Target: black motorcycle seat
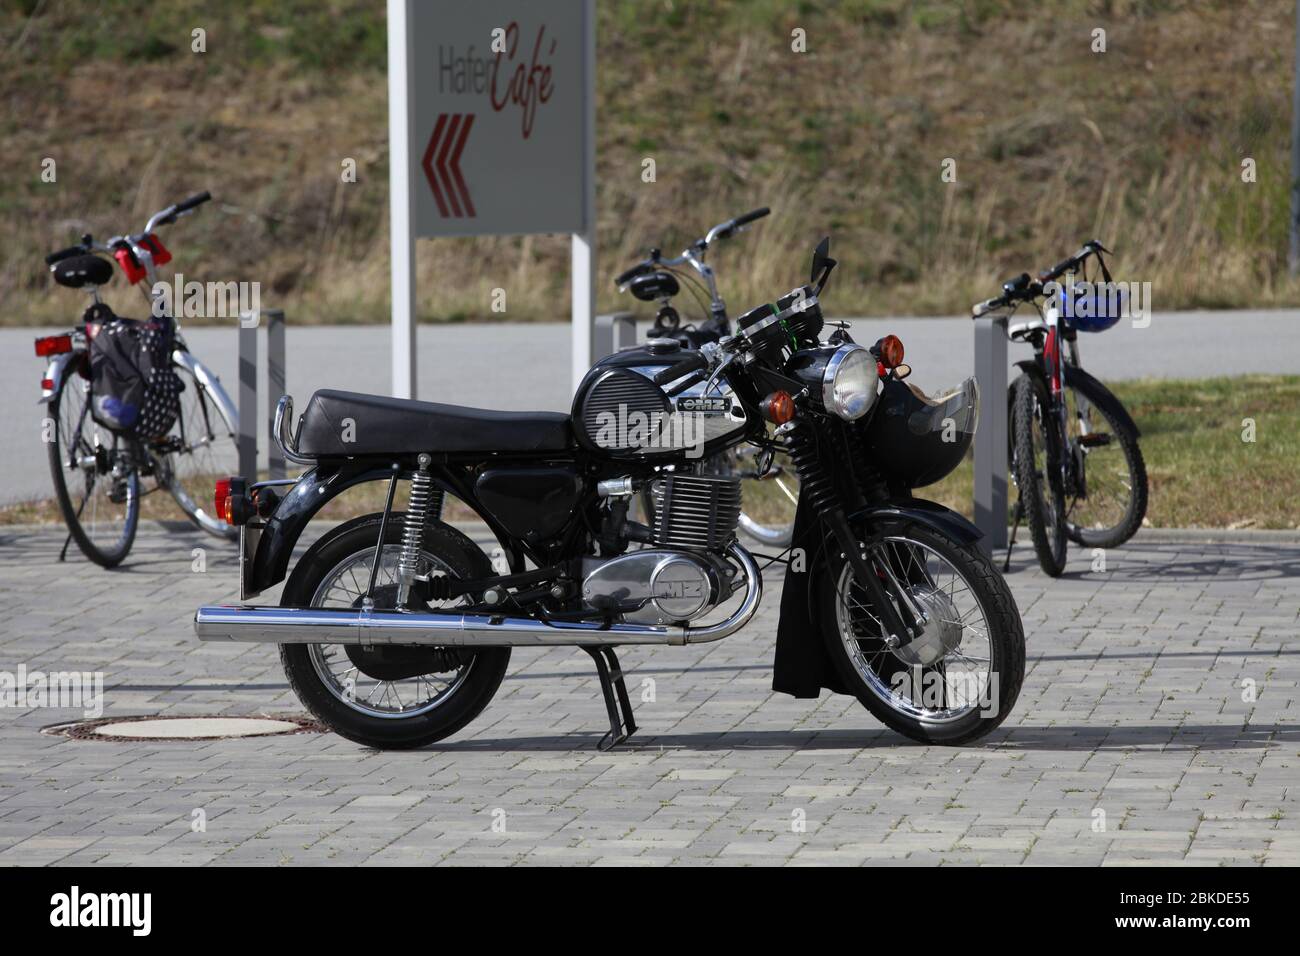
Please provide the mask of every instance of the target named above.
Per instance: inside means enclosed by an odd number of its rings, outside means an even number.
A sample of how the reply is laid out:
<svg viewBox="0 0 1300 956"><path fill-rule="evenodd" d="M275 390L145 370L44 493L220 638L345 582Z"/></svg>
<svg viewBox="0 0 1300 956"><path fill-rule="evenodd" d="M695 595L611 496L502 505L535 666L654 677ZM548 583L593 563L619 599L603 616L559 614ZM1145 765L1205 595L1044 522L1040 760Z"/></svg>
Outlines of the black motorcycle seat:
<svg viewBox="0 0 1300 956"><path fill-rule="evenodd" d="M563 413L497 411L327 389L315 391L303 414L298 435L298 452L306 456L325 457L385 454L503 452L529 453L567 450L573 442L569 415Z"/></svg>

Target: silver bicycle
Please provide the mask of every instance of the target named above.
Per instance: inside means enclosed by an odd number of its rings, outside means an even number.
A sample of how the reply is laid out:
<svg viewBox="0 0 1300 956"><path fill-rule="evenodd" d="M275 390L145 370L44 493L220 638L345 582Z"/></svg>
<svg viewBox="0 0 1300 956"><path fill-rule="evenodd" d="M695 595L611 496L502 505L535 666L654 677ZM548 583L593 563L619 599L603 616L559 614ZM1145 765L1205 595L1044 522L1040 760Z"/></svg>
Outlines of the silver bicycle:
<svg viewBox="0 0 1300 956"><path fill-rule="evenodd" d="M154 213L140 234L115 236L102 243L85 234L80 243L45 257L58 284L87 292L92 303L79 325L66 333L36 339L36 355L47 359L40 401L47 409L43 432L58 503L70 533L60 558L73 540L89 559L107 568L126 558L134 540L143 495L165 489L198 528L231 541L238 532L206 505L215 476L231 473L237 461L238 412L216 375L191 353L166 302L156 303L157 268L171 259L155 233L210 199L206 191ZM100 425L91 414L89 343L98 332L102 305L99 289L113 278L114 265L96 253L111 255L131 283L139 286L153 315L169 315L177 325L172 363L183 385L178 419L165 437L148 443L128 438Z"/></svg>

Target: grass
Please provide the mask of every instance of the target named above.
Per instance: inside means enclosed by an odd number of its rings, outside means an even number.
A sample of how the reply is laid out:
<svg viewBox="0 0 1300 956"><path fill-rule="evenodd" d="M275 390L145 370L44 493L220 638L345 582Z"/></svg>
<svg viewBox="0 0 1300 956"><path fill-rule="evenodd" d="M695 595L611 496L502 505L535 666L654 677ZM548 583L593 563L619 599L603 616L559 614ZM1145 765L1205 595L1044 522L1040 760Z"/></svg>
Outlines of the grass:
<svg viewBox="0 0 1300 956"><path fill-rule="evenodd" d="M676 251L715 221L764 203L775 213L717 255L725 292L735 313L795 284L816 239L829 232L842 267L827 302L836 314L956 314L990 293L999 278L1057 259L1093 235L1117 250L1115 278L1151 281L1157 308L1296 305L1300 289L1285 270L1293 5L1287 0L1043 0L1029 17L1019 0L640 0L603 0L598 6L598 177L600 309L622 306L609 278L652 243ZM0 324L58 323L76 313L80 297L52 287L40 256L88 230L100 235L139 227L150 211L204 187L218 200L166 234L188 279L259 281L265 303L285 306L293 322L385 321L388 317L386 63L383 5L372 0L262 0L216 5L194 0L0 0L0 136L8 169L1 179ZM427 321L556 319L568 311L566 237L475 237L419 244L419 313ZM119 286L109 302L129 315L143 304ZM1091 30L1107 30L1107 52L1091 51ZM341 162L356 160L358 182L342 183ZM45 158L57 160L57 182L40 181ZM192 30L206 30L207 52L192 52ZM496 288L506 290L506 313L490 311ZM790 49L795 29L806 31L807 53ZM640 178L645 158L656 160L656 182ZM956 182L940 179L945 159L956 161ZM1255 181L1241 180L1246 159L1254 162Z"/></svg>
<svg viewBox="0 0 1300 956"><path fill-rule="evenodd" d="M1151 486L1147 522L1156 527L1300 529L1300 513L1296 507L1296 470L1300 457L1300 376L1255 376L1201 380L1157 380L1117 383L1113 389L1142 429L1141 445ZM916 493L970 516L974 472L969 458L947 478ZM349 490L326 506L322 517L335 520L382 510L386 486L376 482ZM61 522L57 507L50 500L0 508L0 525ZM771 485L760 489L745 487L747 509L762 518L785 514L772 506L779 498ZM184 518L165 493L144 498L143 516L167 520ZM462 503L449 499L447 515L451 520L471 520L473 514ZM1253 421L1254 441L1243 441L1243 436ZM399 487L397 507L404 507L405 485Z"/></svg>
<svg viewBox="0 0 1300 956"><path fill-rule="evenodd" d="M1152 380L1118 383L1112 388L1142 430L1140 445L1147 467L1149 487L1148 523L1154 527L1300 529L1300 510L1296 509L1297 465L1300 461L1300 376L1254 376L1197 380ZM973 469L970 459L938 484L916 492L971 516ZM1243 441L1249 421L1254 421L1254 441Z"/></svg>

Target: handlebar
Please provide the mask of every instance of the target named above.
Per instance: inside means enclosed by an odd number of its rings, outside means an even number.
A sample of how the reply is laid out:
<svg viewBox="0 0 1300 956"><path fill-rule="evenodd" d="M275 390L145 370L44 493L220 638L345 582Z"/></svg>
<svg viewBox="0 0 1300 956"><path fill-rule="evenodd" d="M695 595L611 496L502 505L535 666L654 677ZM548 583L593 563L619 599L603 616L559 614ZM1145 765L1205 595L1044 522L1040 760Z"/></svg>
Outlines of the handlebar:
<svg viewBox="0 0 1300 956"><path fill-rule="evenodd" d="M766 207L761 207L742 215L714 226L706 235L703 241L706 245L718 240L728 238L738 230L749 224L770 214L770 209Z"/></svg>
<svg viewBox="0 0 1300 956"><path fill-rule="evenodd" d="M172 224L181 216L188 214L196 208L211 199L211 193L205 190L155 213L148 221L143 232L137 236L116 236L103 243L96 243L90 235L85 236L81 244L71 246L45 256L45 264L52 267L60 261L74 256L96 251L112 254L116 249L123 247L130 248L149 235L159 226Z"/></svg>
<svg viewBox="0 0 1300 956"><path fill-rule="evenodd" d="M683 265L697 258L697 254L705 251L712 242L728 238L749 224L770 214L770 207L761 207L718 224L711 228L703 238L695 240L680 256L672 259L663 259L658 253L658 249L652 251L650 256L618 275L614 281L616 286L622 287L639 275L650 272L661 266L672 267Z"/></svg>
<svg viewBox="0 0 1300 956"><path fill-rule="evenodd" d="M1039 281L1046 282L1054 280L1061 275L1074 270L1090 256L1096 254L1110 252L1097 240L1093 239L1084 244L1079 251L1049 269L1039 273Z"/></svg>
<svg viewBox="0 0 1300 956"><path fill-rule="evenodd" d="M710 364L707 358L699 352L692 352L686 357L672 365L665 368L656 374L653 378L653 383L660 386L676 380L694 371L701 370L706 370L710 368Z"/></svg>
<svg viewBox="0 0 1300 956"><path fill-rule="evenodd" d="M1043 294L1044 285L1077 268L1090 256L1096 255L1102 266L1103 275L1109 280L1109 274L1101 257L1102 253L1111 254L1097 239L1087 241L1074 255L1062 260L1052 267L1039 273L1035 281L1027 272L1004 283L1002 296L985 300L972 307L972 318L978 318L994 310L1007 307L1018 301L1029 301Z"/></svg>

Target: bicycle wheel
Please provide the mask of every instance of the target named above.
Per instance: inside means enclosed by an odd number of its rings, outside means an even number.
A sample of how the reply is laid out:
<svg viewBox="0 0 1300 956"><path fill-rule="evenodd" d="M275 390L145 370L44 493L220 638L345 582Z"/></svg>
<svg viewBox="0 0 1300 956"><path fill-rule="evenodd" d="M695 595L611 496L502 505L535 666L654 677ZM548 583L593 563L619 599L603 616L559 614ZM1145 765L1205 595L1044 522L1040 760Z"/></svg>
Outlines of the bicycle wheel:
<svg viewBox="0 0 1300 956"><path fill-rule="evenodd" d="M1068 445L1072 460L1071 486L1067 489L1066 530L1070 539L1086 547L1115 547L1129 540L1141 525L1147 509L1148 489L1144 462L1136 437L1122 422L1114 396L1087 379L1067 380L1066 388Z"/></svg>
<svg viewBox="0 0 1300 956"><path fill-rule="evenodd" d="M59 507L73 540L87 558L106 568L119 564L129 552L137 530L140 504L140 485L138 471L138 450L131 443L98 424L90 413L90 383L71 364L47 405L46 438L49 463Z"/></svg>
<svg viewBox="0 0 1300 956"><path fill-rule="evenodd" d="M1041 567L1046 574L1055 578L1063 572L1066 560L1065 504L1059 463L1060 449L1059 430L1052 415L1049 397L1043 383L1035 376L1023 375L1016 381L1016 399L1013 429L1015 444L1015 476L1024 507L1025 517Z"/></svg>
<svg viewBox="0 0 1300 956"><path fill-rule="evenodd" d="M238 464L237 423L231 410L183 365L173 366L185 386L180 396L180 414L170 433L152 449L158 460L158 485L168 490L179 506L198 527L211 534L233 540L238 537L238 529L227 524L212 513L207 503L211 501L214 484L217 479L235 473Z"/></svg>
<svg viewBox="0 0 1300 956"><path fill-rule="evenodd" d="M739 519L739 526L746 534L765 545L785 548L791 543L795 516L799 495L799 480L789 456L783 452L777 453L770 469L760 476L758 461L759 450L746 446L733 452L736 470L745 481L742 493L744 508Z"/></svg>

